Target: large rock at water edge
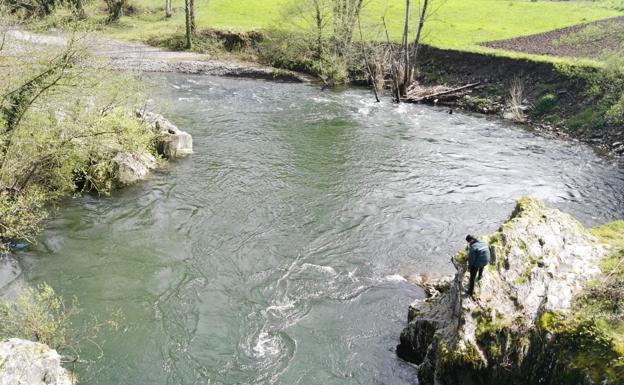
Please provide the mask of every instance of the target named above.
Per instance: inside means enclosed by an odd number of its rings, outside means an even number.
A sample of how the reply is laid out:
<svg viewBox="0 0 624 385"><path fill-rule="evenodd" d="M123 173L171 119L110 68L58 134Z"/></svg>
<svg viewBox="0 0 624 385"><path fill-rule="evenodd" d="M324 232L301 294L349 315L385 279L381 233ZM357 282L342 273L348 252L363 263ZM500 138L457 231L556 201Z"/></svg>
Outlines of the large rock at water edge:
<svg viewBox="0 0 624 385"><path fill-rule="evenodd" d="M574 334L551 327L555 321L565 325L566 317L574 311L575 299L590 281L601 274L600 263L606 254L605 248L578 222L568 215L547 207L539 200L524 197L518 203L509 221L496 233L487 237L496 252L496 261L486 268L483 278L477 287L475 300L464 295L468 278L465 272L466 250L456 256L457 274L441 292L425 300L418 301L410 306L407 326L402 333L397 352L400 356L418 365L418 378L421 385L524 384L624 384L624 377L618 382L604 380L592 381L602 373L583 372L582 363L574 357L561 357L561 351L578 346L579 357L583 359L583 342L576 342ZM580 335L582 341L589 336Z"/></svg>
<svg viewBox="0 0 624 385"><path fill-rule="evenodd" d="M120 185L124 186L133 184L139 181L146 179L152 169L153 170L158 166L156 158L150 154L135 154L123 151L122 152L118 152L112 160L115 170L115 182Z"/></svg>
<svg viewBox="0 0 624 385"><path fill-rule="evenodd" d="M60 366L61 359L60 355L54 350L45 345L30 341L18 339L12 339L0 343L0 385L73 385L71 374Z"/></svg>
<svg viewBox="0 0 624 385"><path fill-rule="evenodd" d="M158 135L157 142L157 149L160 154L170 159L184 157L193 153L193 140L191 135L186 132L181 130L160 114L144 111L137 111L137 117L143 120Z"/></svg>

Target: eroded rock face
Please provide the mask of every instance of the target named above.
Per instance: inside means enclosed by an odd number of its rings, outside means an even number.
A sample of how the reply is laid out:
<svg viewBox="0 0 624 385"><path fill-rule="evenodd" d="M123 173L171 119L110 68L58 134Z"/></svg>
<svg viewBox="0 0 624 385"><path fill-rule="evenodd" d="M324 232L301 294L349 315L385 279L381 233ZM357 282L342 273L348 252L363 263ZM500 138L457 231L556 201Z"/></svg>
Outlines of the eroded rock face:
<svg viewBox="0 0 624 385"><path fill-rule="evenodd" d="M61 357L56 351L51 349L47 346L39 343L18 339L11 339L0 343L0 385L72 385L72 378L67 370L61 367L60 362Z"/></svg>
<svg viewBox="0 0 624 385"><path fill-rule="evenodd" d="M601 273L599 263L606 254L605 250L591 234L569 215L547 207L540 200L523 198L518 203L509 221L496 233L487 238L496 250L496 263L487 267L482 280L477 287L474 300L466 297L467 277L465 266L466 251L462 251L456 258L457 273L448 288L441 294L415 303L410 306L407 326L402 333L397 352L401 357L419 365L418 378L421 385L488 384L555 384L548 379L546 364L532 359L543 355L546 343L537 332L541 318L546 314L569 314L575 298L587 282Z"/></svg>
<svg viewBox="0 0 624 385"><path fill-rule="evenodd" d="M192 136L186 132L181 130L160 114L144 111L137 111L137 117L147 123L149 127L157 133L158 137L157 149L160 154L170 159L184 157L193 153L193 143Z"/></svg>

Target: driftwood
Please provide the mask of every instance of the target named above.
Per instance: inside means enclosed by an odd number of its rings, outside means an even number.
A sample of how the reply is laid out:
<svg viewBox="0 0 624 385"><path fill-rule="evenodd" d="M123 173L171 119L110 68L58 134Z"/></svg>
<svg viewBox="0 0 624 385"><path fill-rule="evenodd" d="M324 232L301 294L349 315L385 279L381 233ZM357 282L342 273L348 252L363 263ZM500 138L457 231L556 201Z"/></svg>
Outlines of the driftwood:
<svg viewBox="0 0 624 385"><path fill-rule="evenodd" d="M469 92L474 88L481 84L478 82L455 88L451 88L443 86L428 87L426 88L419 85L415 84L408 90L406 98L401 100L408 103L430 103L435 101L440 98L455 98L463 95Z"/></svg>

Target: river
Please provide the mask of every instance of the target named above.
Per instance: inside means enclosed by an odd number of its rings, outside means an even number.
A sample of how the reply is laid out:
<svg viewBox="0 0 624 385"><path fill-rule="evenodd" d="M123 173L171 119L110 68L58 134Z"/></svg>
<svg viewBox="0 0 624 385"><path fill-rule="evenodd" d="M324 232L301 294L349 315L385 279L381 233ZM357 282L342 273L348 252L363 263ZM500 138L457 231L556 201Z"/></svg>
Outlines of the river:
<svg viewBox="0 0 624 385"><path fill-rule="evenodd" d="M156 173L149 181L103 198L88 196L68 200L48 224L39 244L17 256L20 261L2 269L2 276L17 276L10 285L48 283L66 298L76 298L84 310L75 327L91 313L104 320L115 307L123 312L119 330L100 333L98 347L85 342L83 358L93 362L76 366L82 383L111 385L206 384L282 384L286 385L377 384L416 384L415 369L395 357L394 349L411 301L423 294L403 278L416 273L443 274L453 271L449 259L463 244L466 233L483 234L496 230L508 217L517 198L524 195L540 196L549 204L573 214L589 227L624 216L624 168L581 144L539 137L516 125L480 116L447 113L444 109L409 105L375 104L366 90L323 91L308 85L169 74L151 76L158 88L152 106L195 137L195 154Z"/></svg>

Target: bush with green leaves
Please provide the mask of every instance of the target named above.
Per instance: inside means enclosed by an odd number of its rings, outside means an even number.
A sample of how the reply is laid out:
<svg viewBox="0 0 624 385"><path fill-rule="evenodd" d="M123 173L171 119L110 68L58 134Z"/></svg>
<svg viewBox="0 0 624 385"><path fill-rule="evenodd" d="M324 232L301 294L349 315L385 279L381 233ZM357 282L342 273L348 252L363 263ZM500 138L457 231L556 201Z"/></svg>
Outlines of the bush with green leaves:
<svg viewBox="0 0 624 385"><path fill-rule="evenodd" d="M534 110L536 114L543 115L551 111L558 103L558 99L556 95L551 94L547 94L543 96L535 103Z"/></svg>
<svg viewBox="0 0 624 385"><path fill-rule="evenodd" d="M67 333L71 326L71 317L78 312L76 305L67 306L62 298L58 297L50 286L43 284L36 288L29 288L14 301L6 301L0 304L0 339L15 338L20 338L39 342L47 345L54 349L62 350L67 344Z"/></svg>
<svg viewBox="0 0 624 385"><path fill-rule="evenodd" d="M89 191L107 195L114 186L111 160L120 151L138 154L155 152L155 133L130 112L141 107L145 99L145 88L135 75L88 68L82 64L88 59L86 51L79 43L80 39L71 39L67 47L58 50L50 49L43 52L35 47L11 47L11 41L6 41L4 49L17 49L25 51L19 55L0 55L0 167L0 244L5 251L10 241L16 239L33 240L39 229L39 224L45 217L45 207L64 194Z"/></svg>
<svg viewBox="0 0 624 385"><path fill-rule="evenodd" d="M567 75L584 81L587 84L585 97L593 101L592 106L587 109L582 111L576 116L571 119L572 128L600 128L606 124L619 125L624 125L624 58L620 55L615 55L607 60L605 67L599 69L589 68L573 65L558 65L560 71Z"/></svg>
<svg viewBox="0 0 624 385"><path fill-rule="evenodd" d="M99 320L93 316L89 316L80 322L81 327L72 324L81 313L80 307L76 300L67 302L48 285L44 283L34 287L30 287L22 292L13 300L6 300L0 303L0 340L12 338L20 338L43 343L56 350L66 358L74 361L79 358L81 343L87 340L91 343L95 343L95 338L104 329L116 329L122 316L120 310L109 310L107 320Z"/></svg>
<svg viewBox="0 0 624 385"><path fill-rule="evenodd" d="M282 25L278 28L269 29L259 47L258 54L261 60L275 67L308 72L319 76L326 84L331 85L343 84L348 82L350 73L353 68L361 66L362 57L360 52L353 44L353 36L357 23L357 16L363 6L364 2L360 0L311 0L293 1L287 3L282 10L282 20L287 20L290 26L286 27Z"/></svg>
<svg viewBox="0 0 624 385"><path fill-rule="evenodd" d="M83 4L84 0L7 0L3 5L8 12L21 18L30 18L34 17L41 18L49 16L59 7L65 7L69 9L76 15L82 18L86 16L84 12Z"/></svg>

